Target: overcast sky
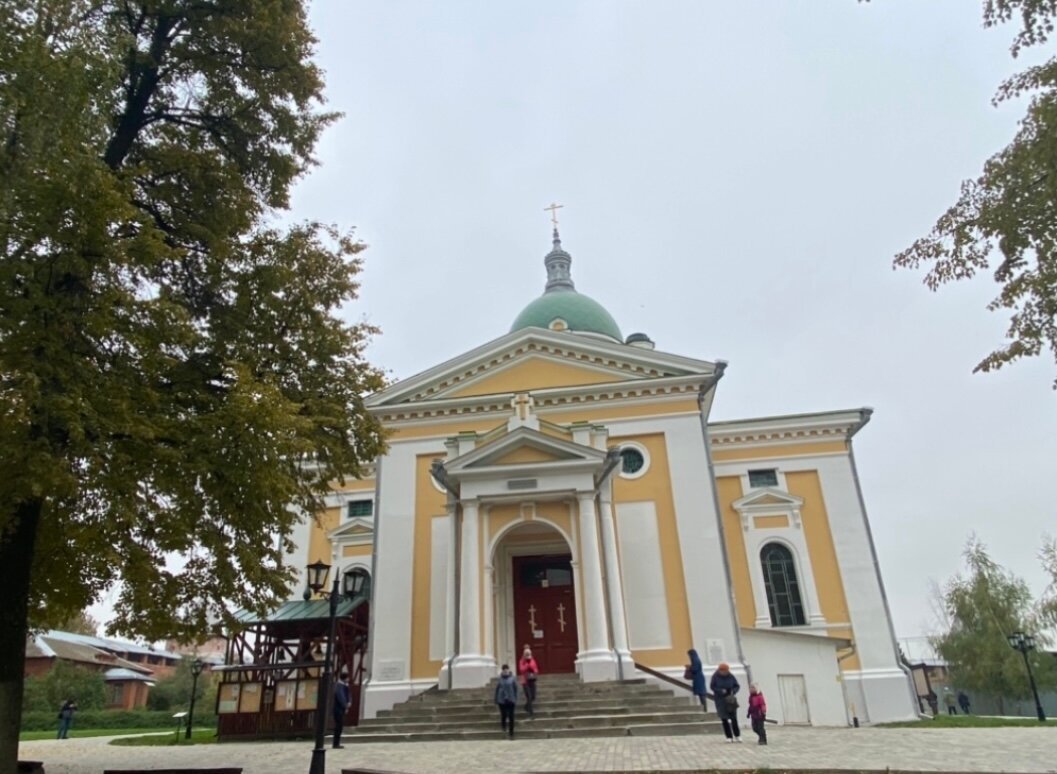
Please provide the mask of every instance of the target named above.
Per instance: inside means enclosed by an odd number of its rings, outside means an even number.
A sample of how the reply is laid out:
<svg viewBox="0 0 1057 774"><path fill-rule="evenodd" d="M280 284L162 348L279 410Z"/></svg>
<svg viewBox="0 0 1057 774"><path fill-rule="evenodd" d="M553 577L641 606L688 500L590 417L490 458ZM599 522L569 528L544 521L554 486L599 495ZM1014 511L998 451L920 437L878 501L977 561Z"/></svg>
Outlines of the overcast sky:
<svg viewBox="0 0 1057 774"><path fill-rule="evenodd" d="M1024 107L989 104L999 80L1024 65L1008 57L1012 28L983 31L978 2L842 2L344 2L319 0L311 10L331 107L345 114L320 143L318 168L297 189L293 215L354 227L368 244L361 300L349 312L383 327L369 354L395 378L404 378L505 333L519 310L544 289L543 256L550 247L546 204L562 202L561 231L578 288L608 307L625 333L644 330L662 350L731 364L719 388L713 420L871 406L875 417L855 439L856 460L899 636L929 632L928 579L943 581L959 570L965 539L975 531L999 561L1041 590L1045 582L1036 556L1044 531L1057 531L1057 408L1053 366L1046 357L985 376L970 373L975 363L1002 340L1007 318L984 308L997 289L988 277L929 293L917 272L891 270L891 257L927 231L985 159L1009 142Z"/></svg>
<svg viewBox="0 0 1057 774"><path fill-rule="evenodd" d="M1008 57L1013 28L982 30L979 5L965 0L788 2L623 1L441 2L317 0L311 8L331 108L346 115L326 133L317 153L322 164L296 190L293 216L352 226L368 245L361 298L348 313L383 327L369 355L395 378L404 378L504 334L520 309L543 290L550 233L544 205L561 202L561 231L578 289L606 305L624 332L645 331L667 352L730 363L712 412L714 420L870 406L876 413L854 443L867 506L898 635L930 632L929 580L944 581L959 570L965 540L975 531L997 560L1027 579L1037 594L1045 585L1037 554L1043 533L1057 531L1057 399L1051 388L1056 369L1046 357L989 375L972 375L972 366L1002 341L1007 317L984 309L997 288L988 277L929 293L917 272L891 270L891 257L927 231L983 161L1010 141L1024 106L989 104L1000 80L1025 65Z"/></svg>

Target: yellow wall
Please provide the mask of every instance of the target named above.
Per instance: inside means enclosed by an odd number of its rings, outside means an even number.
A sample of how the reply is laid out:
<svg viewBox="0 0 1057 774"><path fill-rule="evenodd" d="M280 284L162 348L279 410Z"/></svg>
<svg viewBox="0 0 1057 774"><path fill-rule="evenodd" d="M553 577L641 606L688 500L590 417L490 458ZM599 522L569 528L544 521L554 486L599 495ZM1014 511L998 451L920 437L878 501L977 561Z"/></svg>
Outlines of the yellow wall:
<svg viewBox="0 0 1057 774"><path fill-rule="evenodd" d="M820 480L817 471L786 472L785 477L790 494L805 498L801 510L802 524L814 573L814 578L822 614L829 623L850 622L849 611L838 564L829 521L824 502ZM859 669L858 657L854 656L841 662L844 669ZM830 632L835 636L851 636L850 630L844 635L840 634L840 630L835 630Z"/></svg>
<svg viewBox="0 0 1057 774"><path fill-rule="evenodd" d="M789 527L789 518L785 515L773 515L769 516L757 516L753 518L753 525L755 529L767 529L784 528Z"/></svg>
<svg viewBox="0 0 1057 774"><path fill-rule="evenodd" d="M495 460L493 464L514 464L544 462L551 462L561 459L550 452L532 447L533 446L523 445Z"/></svg>
<svg viewBox="0 0 1057 774"><path fill-rule="evenodd" d="M723 462L743 460L763 459L820 454L839 452L846 452L848 448L845 441L827 441L782 445L763 445L756 447L733 449L716 449L713 443L712 457L714 462Z"/></svg>
<svg viewBox="0 0 1057 774"><path fill-rule="evenodd" d="M331 559L331 547L326 535L340 524L341 509L336 507L327 509L320 515L318 521L313 521L309 537L309 550L308 563L321 560L330 565Z"/></svg>
<svg viewBox="0 0 1057 774"><path fill-rule="evenodd" d="M354 545L344 546L342 550L342 557L353 557L366 556L372 554L372 545L369 543L361 545Z"/></svg>
<svg viewBox="0 0 1057 774"><path fill-rule="evenodd" d="M423 454L416 458L415 516L412 578L411 679L436 678L443 662L429 660L430 628L431 624L430 587L432 553L431 538L432 534L431 523L433 518L446 515L446 498L430 482L430 467L437 454Z"/></svg>
<svg viewBox="0 0 1057 774"><path fill-rule="evenodd" d="M723 476L716 479L718 500L723 523L726 549L727 551L739 625L743 627L753 628L757 615L747 560L743 530L740 517L731 504L743 496L740 476Z"/></svg>
<svg viewBox="0 0 1057 774"><path fill-rule="evenodd" d="M651 460L650 469L638 479L615 478L614 499L615 503L652 501L655 506L672 647L668 650L651 650L634 653L634 659L650 667L661 667L684 662L687 650L693 646L689 622L689 610L685 587L685 579L676 522L671 480L664 434L654 434L614 437L610 440L615 444L634 440L646 448ZM634 557L624 557L620 561L634 561Z"/></svg>
<svg viewBox="0 0 1057 774"><path fill-rule="evenodd" d="M452 393L448 397L462 397L514 392L522 392L530 390L624 381L629 377L558 362L547 358L534 356L525 358L516 364Z"/></svg>
<svg viewBox="0 0 1057 774"><path fill-rule="evenodd" d="M341 492L348 492L370 490L375 489L375 479L370 478L364 479L347 479L343 482L337 481L330 482L330 486L334 491Z"/></svg>

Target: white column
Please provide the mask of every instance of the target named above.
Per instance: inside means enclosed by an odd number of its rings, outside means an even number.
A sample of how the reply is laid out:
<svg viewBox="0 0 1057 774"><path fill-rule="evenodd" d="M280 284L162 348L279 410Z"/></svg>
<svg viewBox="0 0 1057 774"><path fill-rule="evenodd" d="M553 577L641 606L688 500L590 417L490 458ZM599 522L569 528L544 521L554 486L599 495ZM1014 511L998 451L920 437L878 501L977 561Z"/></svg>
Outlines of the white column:
<svg viewBox="0 0 1057 774"><path fill-rule="evenodd" d="M476 499L462 502L462 525L460 545L460 560L459 655L454 659L452 669L453 675L452 684L454 688L483 686L494 674L494 660L488 658L481 653L480 589L481 583L479 553L479 508Z"/></svg>
<svg viewBox="0 0 1057 774"><path fill-rule="evenodd" d="M449 493L447 497L446 512L449 519L450 532L448 541L447 560L447 571L445 581L445 621L444 658L438 679L438 684L443 691L451 686L451 669L455 650L456 632L456 607L455 603L456 587L455 581L457 556L456 550L459 526L457 514L457 504L454 496Z"/></svg>
<svg viewBox="0 0 1057 774"><path fill-rule="evenodd" d="M489 563L485 567L485 589L484 622L483 654L494 658L495 653L494 636L495 579L494 567Z"/></svg>
<svg viewBox="0 0 1057 774"><path fill-rule="evenodd" d="M600 515L602 544L605 561L605 572L609 602L609 610L614 649L621 664L624 679L629 679L634 676L634 663L629 649L624 601L615 530L613 509L610 491L611 484L607 481L603 486L601 497L601 511Z"/></svg>
<svg viewBox="0 0 1057 774"><path fill-rule="evenodd" d="M577 662L581 679L587 682L616 679L617 674L615 654L609 648L609 643L604 590L602 574L594 492L578 493L581 560L581 574L584 586L583 596L586 621L586 650L578 654Z"/></svg>

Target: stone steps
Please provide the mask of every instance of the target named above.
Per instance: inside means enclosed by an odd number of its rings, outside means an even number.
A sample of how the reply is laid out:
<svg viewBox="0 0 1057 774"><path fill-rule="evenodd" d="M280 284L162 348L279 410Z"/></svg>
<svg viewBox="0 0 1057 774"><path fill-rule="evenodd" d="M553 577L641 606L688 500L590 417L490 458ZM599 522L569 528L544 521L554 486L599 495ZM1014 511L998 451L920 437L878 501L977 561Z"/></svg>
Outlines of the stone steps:
<svg viewBox="0 0 1057 774"><path fill-rule="evenodd" d="M715 714L706 714L685 695L677 695L639 679L622 682L581 683L576 675L547 676L539 679L534 716L530 718L524 711L523 701L519 701L515 734L519 738L556 738L638 736L680 734L721 733L721 726ZM348 743L500 739L503 735L494 701L494 684L480 688L425 692L350 729L342 739Z"/></svg>

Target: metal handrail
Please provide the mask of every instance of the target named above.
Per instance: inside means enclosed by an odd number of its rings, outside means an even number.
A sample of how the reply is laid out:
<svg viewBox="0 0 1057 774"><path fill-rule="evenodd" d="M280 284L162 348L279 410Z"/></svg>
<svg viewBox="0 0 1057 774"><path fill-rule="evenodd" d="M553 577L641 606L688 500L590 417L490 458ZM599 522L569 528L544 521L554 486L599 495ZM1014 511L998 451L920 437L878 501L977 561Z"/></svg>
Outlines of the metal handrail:
<svg viewBox="0 0 1057 774"><path fill-rule="evenodd" d="M691 692L693 691L692 685L671 677L665 674L635 662L633 662L636 669L664 682ZM715 704L715 698L713 694L705 692L705 696ZM772 724L776 724L779 722L768 717L765 722Z"/></svg>
<svg viewBox="0 0 1057 774"><path fill-rule="evenodd" d="M690 692L694 692L692 685L671 677L665 674L638 663L634 661L634 665L636 669L652 676L662 681ZM714 702L716 698L711 694L706 692L705 696Z"/></svg>

